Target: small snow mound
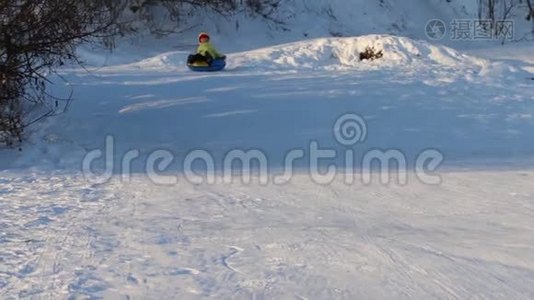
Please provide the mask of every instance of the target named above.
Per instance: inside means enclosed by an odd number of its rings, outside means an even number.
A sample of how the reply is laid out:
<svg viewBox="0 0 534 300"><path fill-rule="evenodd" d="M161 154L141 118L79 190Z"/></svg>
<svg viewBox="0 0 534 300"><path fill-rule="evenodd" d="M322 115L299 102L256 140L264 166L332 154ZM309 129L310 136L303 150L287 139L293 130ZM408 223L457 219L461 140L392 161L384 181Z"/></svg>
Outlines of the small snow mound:
<svg viewBox="0 0 534 300"><path fill-rule="evenodd" d="M480 67L486 64L484 60L468 56L457 51L443 46L436 46L424 41L418 41L407 38L387 35L367 35L367 36L343 38L325 38L282 45L230 55L230 64L234 67L245 67L275 69L315 69L332 70L355 69L375 69L387 67L405 67L418 69L425 66L441 66L453 68L464 68L468 66L475 66ZM360 61L360 55L367 47L371 47L378 51L383 51L383 57L374 61Z"/></svg>
<svg viewBox="0 0 534 300"><path fill-rule="evenodd" d="M468 55L444 46L432 44L426 41L388 35L369 35L365 36L341 38L322 38L280 45L228 55L228 70L251 70L260 72L273 71L277 72L307 70L332 71L353 71L392 70L397 73L408 74L421 78L429 77L432 82L450 82L459 77L463 77L472 79L476 77L511 78L524 75L521 70L505 63L494 62ZM135 71L139 70L156 71L185 71L188 52L182 51L164 53L132 64L111 67L113 71L122 70ZM360 53L364 52L369 46L376 51L382 51L383 57L373 61L360 61Z"/></svg>

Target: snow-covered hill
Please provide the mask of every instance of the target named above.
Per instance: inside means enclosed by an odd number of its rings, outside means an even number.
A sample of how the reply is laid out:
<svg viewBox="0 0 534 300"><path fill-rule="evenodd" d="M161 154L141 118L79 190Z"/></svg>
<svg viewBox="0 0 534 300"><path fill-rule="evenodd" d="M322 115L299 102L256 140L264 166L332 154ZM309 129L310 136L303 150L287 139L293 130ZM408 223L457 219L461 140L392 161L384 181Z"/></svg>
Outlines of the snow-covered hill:
<svg viewBox="0 0 534 300"><path fill-rule="evenodd" d="M340 38L328 38L314 39L267 47L250 51L246 51L229 54L229 66L231 70L238 68L262 71L267 70L287 70L291 69L302 70L308 69L315 70L363 70L383 68L401 68L407 70L414 70L420 68L449 67L453 68L470 67L480 67L490 64L487 60L466 55L451 48L440 45L434 45L421 40L416 41L409 38L387 35L367 35L358 37ZM136 70L140 69L147 70L183 70L188 52L179 51L161 54L126 66ZM383 57L375 62L360 61L360 53L365 51L368 47L383 53ZM114 66L106 69L115 70L119 66Z"/></svg>
<svg viewBox="0 0 534 300"><path fill-rule="evenodd" d="M228 70L212 74L192 73L183 66L188 51L163 44L150 47L150 53L164 47L164 54L131 53L108 57L107 67L63 69L60 75L69 82L56 81L49 91L61 97L73 89L75 99L68 112L34 129L22 151L0 150L0 299L32 298L111 299L366 299L488 298L527 299L534 297L534 222L534 139L534 97L531 46L495 48L465 52L424 41L384 34L339 38L302 38L298 32L294 39L282 34L272 40L290 39L291 43L270 45L268 40L228 42ZM260 159L248 183L245 167L226 168L225 159L232 153L253 149ZM382 169L365 164L366 156L378 152L393 155L397 163ZM384 58L370 62L359 62L359 53L369 45L384 51ZM359 1L367 11L396 1ZM81 52L98 67L104 59L97 53ZM186 167L192 154L208 163ZM350 17L350 9L340 0L334 4ZM316 154L331 156L314 165L311 157ZM317 37L332 28L318 22ZM348 117L359 127L347 127L339 121ZM436 159L427 164L418 164L421 157ZM334 168L335 178L321 177ZM406 1L406 9L421 1ZM315 11L328 2L317 1Z"/></svg>
<svg viewBox="0 0 534 300"><path fill-rule="evenodd" d="M97 66L121 63L148 57L146 55L172 51L176 49L191 51L195 46L198 33L202 31L210 32L214 43L224 52L241 52L274 45L301 41L316 38L339 37L349 37L373 34L394 34L416 39L427 39L425 29L429 20L440 19L448 23L455 18L469 18L475 15L475 5L468 2L451 2L439 0L384 0L378 1L356 0L343 1L317 0L313 1L297 0L282 1L269 20L241 12L231 16L223 16L207 11L198 11L193 15L182 18L179 25L174 21L167 20L168 16L159 9L155 10L153 19L158 20L157 25L170 32L175 31L179 33L166 36L156 36L141 29L139 34L118 40L118 48L114 50L115 55L108 55L104 61L100 53L95 56L93 48L80 50L87 64ZM447 39L441 42L453 43Z"/></svg>
<svg viewBox="0 0 534 300"><path fill-rule="evenodd" d="M514 63L510 61L495 61L470 55L446 46L435 44L422 40L414 40L409 38L387 35L365 35L365 36L341 38L326 38L314 39L267 47L254 50L227 54L229 58L227 71L259 73L289 71L301 72L306 71L354 71L358 72L369 71L383 71L400 73L421 78L428 78L437 81L449 81L458 76L472 80L484 80L487 74L489 78L497 78L514 81L518 78L530 78L528 71L531 67L529 63ZM173 51L157 55L134 63L98 68L101 73L120 71L134 73L140 70L161 72L184 71L188 68L184 65L189 51ZM383 57L375 61L360 60L360 54L368 48L372 48L377 52L382 51Z"/></svg>
<svg viewBox="0 0 534 300"><path fill-rule="evenodd" d="M198 12L191 17L182 19L181 27L187 29L182 34L193 36L197 31L206 30L231 41L227 44L232 47L232 51L239 49L249 50L258 46L300 40L310 38L338 36L355 36L369 34L391 34L408 36L414 38L425 38L425 26L430 19L441 19L448 23L454 18L467 18L476 16L476 1L410 0L382 0L378 1L358 0L317 0L313 1L297 0L287 0L281 2L270 17L270 21L244 13L240 13L230 17L223 17L207 12ZM175 27L177 23L168 23L169 28ZM162 14L155 17L161 18Z"/></svg>
<svg viewBox="0 0 534 300"><path fill-rule="evenodd" d="M157 45L158 51L162 52L166 49L190 47L194 46L197 34L201 31L211 32L215 43L228 52L246 51L274 45L316 38L335 37L348 37L372 34L388 34L416 39L427 39L426 26L430 20L442 20L448 29L447 35L438 42L459 48L476 47L489 43L483 40L470 41L451 39L451 28L454 20L474 20L478 18L478 0L459 1L437 0L378 0L374 1L364 0L284 0L278 5L269 21L240 11L232 16L223 16L205 11L197 11L193 14L181 18L179 23L167 20L161 9L157 9L152 17L167 31L177 31L178 34L156 39L148 33L131 37L134 43L146 51L148 45ZM508 15L515 22L514 31L514 39L522 39L533 30L533 23L525 20L526 10L526 3L522 3ZM498 18L502 6L496 8Z"/></svg>
<svg viewBox="0 0 534 300"><path fill-rule="evenodd" d="M328 70L365 70L391 68L397 68L416 72L422 68L449 67L453 68L470 67L479 67L488 63L483 60L468 56L447 47L432 45L426 42L393 36L377 35L367 35L358 37L344 38L330 38L306 41L266 48L248 52L234 54L232 62L235 66L264 69L299 69ZM364 52L368 47L383 53L383 57L374 62L360 61L360 53Z"/></svg>

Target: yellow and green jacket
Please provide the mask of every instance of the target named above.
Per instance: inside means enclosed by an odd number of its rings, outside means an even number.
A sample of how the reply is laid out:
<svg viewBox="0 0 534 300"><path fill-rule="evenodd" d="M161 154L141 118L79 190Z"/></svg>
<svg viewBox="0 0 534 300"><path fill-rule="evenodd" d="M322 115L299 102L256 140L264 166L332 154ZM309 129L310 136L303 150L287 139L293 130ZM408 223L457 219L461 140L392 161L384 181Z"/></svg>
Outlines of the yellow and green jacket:
<svg viewBox="0 0 534 300"><path fill-rule="evenodd" d="M196 53L205 56L208 54L214 59L216 59L222 57L223 55L217 51L213 45L210 42L200 43Z"/></svg>

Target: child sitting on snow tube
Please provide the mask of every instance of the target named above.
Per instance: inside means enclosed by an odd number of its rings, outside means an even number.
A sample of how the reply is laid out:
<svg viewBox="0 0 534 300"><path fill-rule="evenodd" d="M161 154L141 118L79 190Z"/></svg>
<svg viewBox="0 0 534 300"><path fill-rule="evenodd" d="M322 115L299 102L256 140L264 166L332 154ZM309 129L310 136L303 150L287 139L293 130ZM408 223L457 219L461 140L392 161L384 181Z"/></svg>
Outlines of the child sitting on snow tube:
<svg viewBox="0 0 534 300"><path fill-rule="evenodd" d="M218 52L215 48L210 42L210 38L208 34L203 32L199 36L199 45L196 54L189 56L187 61L188 65L193 65L197 63L206 63L210 66L214 60L221 59L225 60L226 56Z"/></svg>

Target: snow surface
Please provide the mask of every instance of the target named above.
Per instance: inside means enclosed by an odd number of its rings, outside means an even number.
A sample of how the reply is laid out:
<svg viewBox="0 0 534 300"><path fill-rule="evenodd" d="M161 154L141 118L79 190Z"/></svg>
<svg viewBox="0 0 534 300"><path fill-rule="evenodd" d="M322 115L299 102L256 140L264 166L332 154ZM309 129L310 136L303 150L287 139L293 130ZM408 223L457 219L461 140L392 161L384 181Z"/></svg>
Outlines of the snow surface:
<svg viewBox="0 0 534 300"><path fill-rule="evenodd" d="M282 186L241 185L192 185L183 181L173 186L157 186L138 175L127 185L114 181L104 186L89 185L84 179L70 173L14 174L3 176L0 214L2 218L0 292L1 298L81 298L85 297L116 299L188 299L203 298L226 299L357 299L441 298L454 299L476 298L527 299L533 296L534 265L533 254L533 172L507 171L446 173L440 186L430 187L416 182L404 187L375 184L367 186L348 186L339 181L327 186L318 185L301 175L294 177L290 184Z"/></svg>
<svg viewBox="0 0 534 300"><path fill-rule="evenodd" d="M513 47L472 50L468 54L439 45L390 35L372 35L350 38L321 38L229 54L229 68L222 73L206 74L188 72L183 64L187 51L174 51L123 64L111 63L104 67L64 70L62 75L69 83L50 87L57 96L75 90L75 99L68 112L35 130L21 152L2 150L0 164L0 299L30 298L189 299L333 299L476 298L529 299L534 297L534 170L534 93L531 69L533 47L527 43L517 57ZM224 155L233 149L260 149L268 158L269 175L282 169L286 152L296 148L307 149L312 141L343 154L348 148L334 139L333 128L337 118L347 112L362 115L368 126L367 140L355 146L355 184L346 184L341 173L328 185L317 184L310 176L310 165L298 160L294 176L286 184L242 182L207 184L190 184L180 170L185 156L193 150L204 149L212 155L220 172ZM366 152L375 149L396 149L403 152L412 167L418 154L428 148L438 149L446 159L438 172L442 179L439 185L422 184L410 166L408 184L380 184L375 174L371 184L362 184L368 170L358 163ZM81 171L83 157L91 150L103 149L108 134L115 138L113 177L103 185L86 180ZM173 163L161 173L174 184L156 185L146 174L146 161L152 152L163 149L173 154ZM384 50L384 58L373 62L358 62L358 52L371 45ZM122 176L121 157L130 150L140 151L132 165L130 178ZM342 156L327 162L342 167ZM95 168L104 166L101 158Z"/></svg>

